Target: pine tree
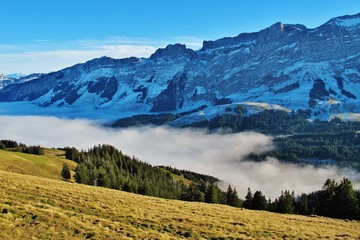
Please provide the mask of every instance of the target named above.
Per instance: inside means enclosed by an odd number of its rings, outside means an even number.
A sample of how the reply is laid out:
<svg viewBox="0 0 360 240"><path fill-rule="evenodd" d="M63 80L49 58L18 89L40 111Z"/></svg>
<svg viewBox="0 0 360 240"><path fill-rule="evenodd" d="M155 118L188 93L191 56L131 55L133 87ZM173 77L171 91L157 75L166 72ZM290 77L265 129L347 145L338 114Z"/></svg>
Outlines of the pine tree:
<svg viewBox="0 0 360 240"><path fill-rule="evenodd" d="M191 183L188 188L187 187L181 196L181 200L190 201L203 202L204 200L203 194L201 192L196 184L192 183Z"/></svg>
<svg viewBox="0 0 360 240"><path fill-rule="evenodd" d="M75 179L77 183L87 184L91 184L89 182L89 173L88 169L85 164L81 163L77 166L75 174Z"/></svg>
<svg viewBox="0 0 360 240"><path fill-rule="evenodd" d="M267 209L265 210L272 212L276 211L275 210L275 205L274 207L275 203L272 202L270 196L267 203Z"/></svg>
<svg viewBox="0 0 360 240"><path fill-rule="evenodd" d="M61 173L62 177L67 180L71 179L71 174L69 166L65 163L63 163L63 165Z"/></svg>
<svg viewBox="0 0 360 240"><path fill-rule="evenodd" d="M334 199L336 207L334 211L335 216L333 217L339 218L356 219L358 214L359 208L355 190L353 189L352 184L350 180L346 178L343 178L338 186L336 187L335 192L335 197Z"/></svg>
<svg viewBox="0 0 360 240"><path fill-rule="evenodd" d="M232 189L230 185L229 184L226 194L226 204L230 206L240 207L240 199L238 197L236 189Z"/></svg>
<svg viewBox="0 0 360 240"><path fill-rule="evenodd" d="M259 210L266 210L267 206L267 202L266 197L260 192L262 191L256 191L253 196L251 207L252 209Z"/></svg>
<svg viewBox="0 0 360 240"><path fill-rule="evenodd" d="M67 147L63 150L65 150L65 155L66 159L72 160L78 162L79 162L79 159L80 153L76 148L72 147L72 148Z"/></svg>
<svg viewBox="0 0 360 240"><path fill-rule="evenodd" d="M219 191L216 185L214 184L210 184L207 188L205 194L205 202L210 203L219 203Z"/></svg>
<svg viewBox="0 0 360 240"><path fill-rule="evenodd" d="M324 216L334 217L335 215L334 211L335 209L335 190L337 186L335 180L329 179L327 179L323 186L322 190L319 193L319 199L317 209L317 214Z"/></svg>
<svg viewBox="0 0 360 240"><path fill-rule="evenodd" d="M233 191L230 185L229 185L226 192L226 204L229 205L231 204L232 200Z"/></svg>
<svg viewBox="0 0 360 240"><path fill-rule="evenodd" d="M298 200L297 205L296 203L297 207L296 206L297 211L295 211L299 214L305 215L309 214L308 203L308 198L307 194L302 194Z"/></svg>
<svg viewBox="0 0 360 240"><path fill-rule="evenodd" d="M245 195L245 200L243 204L243 207L248 209L252 209L252 206L253 196L250 188L248 188L247 193L246 197Z"/></svg>
<svg viewBox="0 0 360 240"><path fill-rule="evenodd" d="M232 194L230 206L239 207L241 206L241 203L237 193L237 191L234 187L233 192L233 194Z"/></svg>
<svg viewBox="0 0 360 240"><path fill-rule="evenodd" d="M286 190L287 191L283 192L282 193L278 200L277 207L276 211L280 213L290 213L290 214L294 213L295 207L295 199L294 192L290 193L290 191Z"/></svg>
<svg viewBox="0 0 360 240"><path fill-rule="evenodd" d="M106 170L102 167L98 170L98 172L97 185L100 186L110 188L112 184L111 181L111 180Z"/></svg>

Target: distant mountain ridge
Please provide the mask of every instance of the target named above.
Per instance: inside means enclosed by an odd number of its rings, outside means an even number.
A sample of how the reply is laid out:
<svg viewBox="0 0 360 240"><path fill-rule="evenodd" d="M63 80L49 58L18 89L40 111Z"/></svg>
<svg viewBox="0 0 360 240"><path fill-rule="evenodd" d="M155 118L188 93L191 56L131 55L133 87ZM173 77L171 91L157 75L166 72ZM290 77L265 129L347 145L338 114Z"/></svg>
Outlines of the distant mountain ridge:
<svg viewBox="0 0 360 240"><path fill-rule="evenodd" d="M38 78L44 74L39 73L25 74L12 73L14 74L7 74L9 75L1 74L0 75L0 89L12 84L21 83L33 80Z"/></svg>
<svg viewBox="0 0 360 240"><path fill-rule="evenodd" d="M85 106L101 111L112 111L115 118L122 118L125 112L131 115L171 112L178 113L203 109L198 114L210 113L223 114L222 105L240 103L244 106L273 106L291 111L308 110L313 118L329 119L330 115L348 113L360 113L360 107L358 103L360 96L360 13L356 15L337 17L314 29L308 29L304 25L276 23L269 27L258 32L240 34L234 37L228 37L213 41L204 41L203 46L200 50L195 51L182 44L174 44L158 50L148 58L136 58L114 59L106 57L95 59L55 72L43 75L31 81L8 86L0 90L0 101L5 102L25 101L44 107L64 107L69 108Z"/></svg>

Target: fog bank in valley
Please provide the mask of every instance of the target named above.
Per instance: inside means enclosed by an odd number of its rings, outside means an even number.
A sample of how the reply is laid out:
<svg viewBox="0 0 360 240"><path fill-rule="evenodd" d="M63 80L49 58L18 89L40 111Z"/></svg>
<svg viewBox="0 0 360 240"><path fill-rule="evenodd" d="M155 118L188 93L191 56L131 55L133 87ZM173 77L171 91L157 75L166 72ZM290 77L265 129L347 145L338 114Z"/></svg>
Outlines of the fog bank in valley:
<svg viewBox="0 0 360 240"><path fill-rule="evenodd" d="M296 194L305 193L320 189L327 178L339 179L346 176L356 183L360 181L358 173L348 169L339 169L335 167L314 167L309 165L301 166L283 163L275 159L270 158L262 162L251 162L243 159L251 152L262 152L273 148L272 139L266 135L248 132L233 134L223 134L219 133L209 134L201 130L185 129L172 129L164 127L148 127L124 129L115 129L105 128L94 122L86 120L73 120L50 117L22 116L0 116L0 123L2 127L0 134L0 139L10 139L30 145L41 145L47 147L55 147L74 146L80 149L86 149L98 144L112 144L127 154L154 165L169 165L181 169L185 169L214 176L236 187L240 197L244 199L248 186L254 191L261 190L265 195L273 198L279 196L282 190L294 190Z"/></svg>

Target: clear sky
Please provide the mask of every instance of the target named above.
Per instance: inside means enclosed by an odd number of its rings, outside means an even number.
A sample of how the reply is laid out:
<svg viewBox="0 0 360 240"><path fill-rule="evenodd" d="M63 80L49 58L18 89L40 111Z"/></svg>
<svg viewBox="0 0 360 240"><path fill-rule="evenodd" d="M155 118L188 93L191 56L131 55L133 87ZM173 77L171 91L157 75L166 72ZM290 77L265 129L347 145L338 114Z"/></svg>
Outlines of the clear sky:
<svg viewBox="0 0 360 240"><path fill-rule="evenodd" d="M228 36L234 36L244 32L254 32L265 28L279 21L286 23L301 23L310 28L314 28L337 16L355 14L360 12L360 0L229 0L57 0L0 0L0 73L14 73L49 72L104 55L117 58L132 56L147 57L159 47L163 47L168 44L177 42L186 44L189 48L200 49L203 40L213 40Z"/></svg>

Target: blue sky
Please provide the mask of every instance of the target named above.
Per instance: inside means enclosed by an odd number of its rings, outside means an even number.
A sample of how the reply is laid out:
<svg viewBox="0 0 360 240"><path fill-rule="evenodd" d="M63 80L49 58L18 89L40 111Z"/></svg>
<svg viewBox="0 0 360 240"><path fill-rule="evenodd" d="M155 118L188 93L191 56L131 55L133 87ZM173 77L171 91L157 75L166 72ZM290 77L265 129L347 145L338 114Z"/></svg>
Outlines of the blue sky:
<svg viewBox="0 0 360 240"><path fill-rule="evenodd" d="M14 72L26 73L35 72L47 72L56 70L103 55L119 58L131 56L147 57L159 47L163 47L170 43L183 42L189 47L195 49L200 48L203 40L213 40L228 36L234 36L244 32L252 32L261 30L279 21L286 23L301 23L310 28L314 28L337 16L355 14L360 12L360 0L251 0L246 1L238 0L63 0L59 1L43 0L1 0L0 6L1 12L0 33L0 73L8 74Z"/></svg>

